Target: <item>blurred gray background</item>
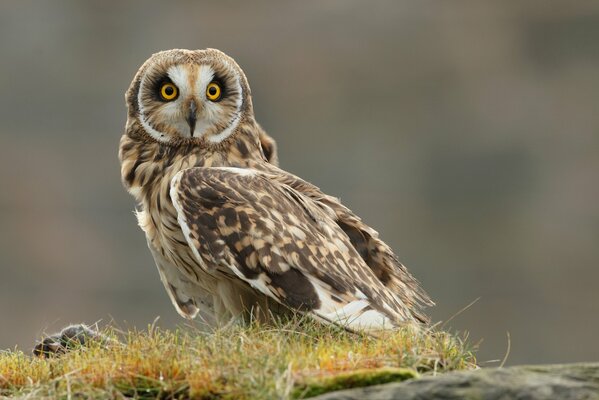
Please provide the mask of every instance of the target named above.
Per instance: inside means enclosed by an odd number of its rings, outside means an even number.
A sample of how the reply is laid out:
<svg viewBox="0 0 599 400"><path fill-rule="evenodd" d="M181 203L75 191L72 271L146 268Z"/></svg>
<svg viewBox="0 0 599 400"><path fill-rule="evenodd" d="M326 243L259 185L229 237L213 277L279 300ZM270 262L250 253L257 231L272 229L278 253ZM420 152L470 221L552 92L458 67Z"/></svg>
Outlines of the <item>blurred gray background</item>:
<svg viewBox="0 0 599 400"><path fill-rule="evenodd" d="M120 326L144 328L160 315L160 326L173 327L184 322L171 307L132 211L135 203L121 186L116 152L126 115L124 92L138 67L152 53L167 48L219 48L234 57L245 70L252 88L257 118L278 141L282 166L337 196L379 231L438 303L431 311L434 321L444 321L476 298L481 300L449 323L450 328L469 332L473 341L482 340L478 358L483 362L504 357L507 331L511 334L510 364L599 360L599 2L503 1L327 1L275 2L53 1L3 0L0 11L0 349L19 347L28 351L38 335L72 322L114 319Z"/></svg>

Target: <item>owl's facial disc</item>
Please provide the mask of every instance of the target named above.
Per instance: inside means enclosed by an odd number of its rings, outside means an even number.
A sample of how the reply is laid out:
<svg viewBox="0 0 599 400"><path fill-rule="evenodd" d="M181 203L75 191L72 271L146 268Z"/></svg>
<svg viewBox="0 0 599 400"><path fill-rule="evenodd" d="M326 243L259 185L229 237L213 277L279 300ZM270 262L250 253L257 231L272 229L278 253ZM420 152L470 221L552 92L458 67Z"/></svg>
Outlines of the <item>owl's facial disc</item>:
<svg viewBox="0 0 599 400"><path fill-rule="evenodd" d="M183 138L200 138L216 144L230 136L235 130L241 118L241 108L243 101L242 88L237 71L225 62L209 62L184 62L163 66L159 65L146 73L142 78L138 95L139 119L146 131L156 140L167 143Z"/></svg>

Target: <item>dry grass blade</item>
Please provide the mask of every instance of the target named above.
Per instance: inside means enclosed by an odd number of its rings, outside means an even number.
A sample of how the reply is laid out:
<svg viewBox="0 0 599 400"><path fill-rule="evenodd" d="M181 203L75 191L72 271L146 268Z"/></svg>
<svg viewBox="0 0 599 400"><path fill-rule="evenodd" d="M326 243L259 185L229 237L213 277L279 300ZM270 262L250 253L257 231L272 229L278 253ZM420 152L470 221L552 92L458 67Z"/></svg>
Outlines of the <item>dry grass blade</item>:
<svg viewBox="0 0 599 400"><path fill-rule="evenodd" d="M506 353L500 365L499 364L499 368L502 368L505 364L509 356L511 349L511 337L509 332L510 331L506 332L507 338L507 344Z"/></svg>

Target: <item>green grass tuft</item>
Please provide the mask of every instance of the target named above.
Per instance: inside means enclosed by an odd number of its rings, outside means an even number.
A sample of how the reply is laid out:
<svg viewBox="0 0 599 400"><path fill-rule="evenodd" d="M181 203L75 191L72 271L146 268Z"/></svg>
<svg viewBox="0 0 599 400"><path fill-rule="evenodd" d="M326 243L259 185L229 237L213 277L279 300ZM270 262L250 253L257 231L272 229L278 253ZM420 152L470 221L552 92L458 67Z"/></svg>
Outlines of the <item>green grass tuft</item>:
<svg viewBox="0 0 599 400"><path fill-rule="evenodd" d="M97 343L74 350L60 357L39 358L17 351L0 351L0 396L67 398L79 397L92 398L121 397L148 398L244 399L278 399L303 398L333 390L415 378L419 374L426 374L476 368L474 353L462 337L440 331L405 329L387 333L378 338L348 332L302 319L266 326L255 323L247 327L234 326L209 333L190 328L183 328L173 331L153 329L118 334L109 328L104 333L126 343L106 348Z"/></svg>

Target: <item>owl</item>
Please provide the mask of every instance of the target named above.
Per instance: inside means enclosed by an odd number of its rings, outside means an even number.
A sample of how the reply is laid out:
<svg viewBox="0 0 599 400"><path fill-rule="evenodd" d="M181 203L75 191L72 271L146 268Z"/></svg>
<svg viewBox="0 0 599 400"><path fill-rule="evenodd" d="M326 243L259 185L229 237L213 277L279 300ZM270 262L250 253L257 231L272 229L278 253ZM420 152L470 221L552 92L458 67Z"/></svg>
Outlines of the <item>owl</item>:
<svg viewBox="0 0 599 400"><path fill-rule="evenodd" d="M256 319L268 321L279 316L296 313L307 314L320 321L353 330L377 330L428 322L420 308L433 304L417 282L375 231L336 198L323 193L319 188L278 167L275 143L255 120L249 84L243 71L232 58L215 49L191 50L174 49L154 54L140 67L126 93L128 118L119 149L122 183L138 204L137 218L170 299L181 316L192 320L199 314L212 323Z"/></svg>

